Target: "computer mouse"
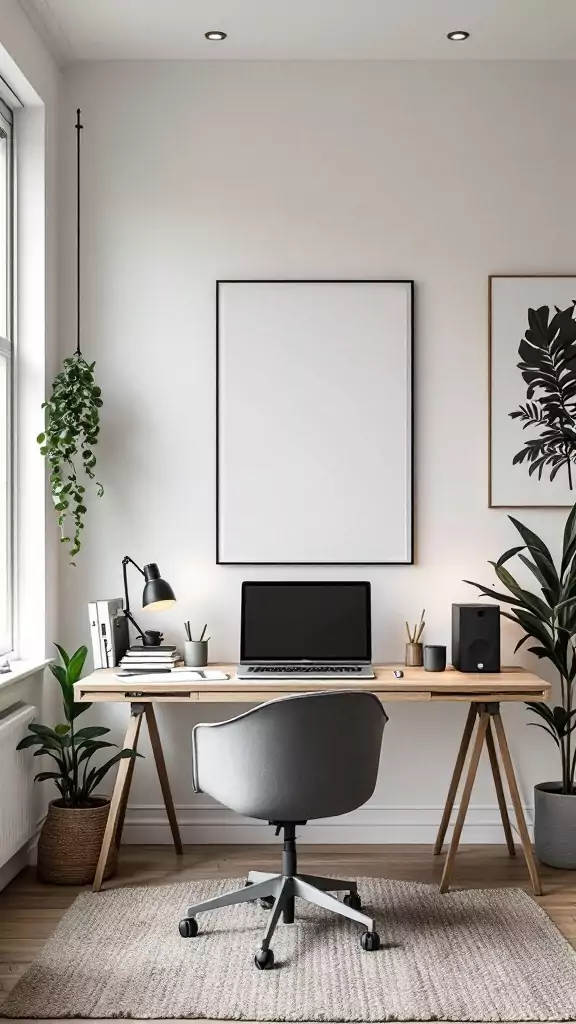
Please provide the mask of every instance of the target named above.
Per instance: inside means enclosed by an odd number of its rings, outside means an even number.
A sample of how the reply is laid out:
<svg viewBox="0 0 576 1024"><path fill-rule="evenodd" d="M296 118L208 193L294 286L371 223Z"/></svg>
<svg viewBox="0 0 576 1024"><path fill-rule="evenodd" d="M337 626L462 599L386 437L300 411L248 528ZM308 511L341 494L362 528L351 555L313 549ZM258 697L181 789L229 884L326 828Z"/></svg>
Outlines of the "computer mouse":
<svg viewBox="0 0 576 1024"><path fill-rule="evenodd" d="M394 676L397 678L403 678L404 674L402 670L398 669L396 670L394 670Z"/></svg>

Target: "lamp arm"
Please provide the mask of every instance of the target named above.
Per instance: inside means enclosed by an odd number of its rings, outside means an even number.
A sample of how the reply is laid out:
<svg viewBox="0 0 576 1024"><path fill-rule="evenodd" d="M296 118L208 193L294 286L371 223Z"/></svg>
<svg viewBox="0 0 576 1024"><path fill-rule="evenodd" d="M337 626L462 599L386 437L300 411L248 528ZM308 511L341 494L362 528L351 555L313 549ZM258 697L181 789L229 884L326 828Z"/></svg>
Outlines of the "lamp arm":
<svg viewBox="0 0 576 1024"><path fill-rule="evenodd" d="M122 560L123 576L125 602L124 613L126 617L132 624L143 641L146 639L143 632L134 618L131 612L130 607L127 574L127 567L129 563L135 566L142 575L145 575L143 571L137 563L133 559L128 556L124 556Z"/></svg>

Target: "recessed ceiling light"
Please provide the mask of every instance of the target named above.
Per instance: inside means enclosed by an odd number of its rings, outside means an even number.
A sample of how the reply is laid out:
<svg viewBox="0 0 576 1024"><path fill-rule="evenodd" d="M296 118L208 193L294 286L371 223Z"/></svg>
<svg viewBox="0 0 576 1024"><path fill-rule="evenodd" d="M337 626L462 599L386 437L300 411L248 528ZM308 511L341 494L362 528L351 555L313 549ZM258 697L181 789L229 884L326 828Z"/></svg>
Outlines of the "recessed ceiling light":
<svg viewBox="0 0 576 1024"><path fill-rule="evenodd" d="M220 31L209 31L205 33L205 38L212 41L221 41L227 38L227 33Z"/></svg>
<svg viewBox="0 0 576 1024"><path fill-rule="evenodd" d="M469 32L461 30L450 32L447 34L447 38L452 41L463 41L468 39L470 34Z"/></svg>

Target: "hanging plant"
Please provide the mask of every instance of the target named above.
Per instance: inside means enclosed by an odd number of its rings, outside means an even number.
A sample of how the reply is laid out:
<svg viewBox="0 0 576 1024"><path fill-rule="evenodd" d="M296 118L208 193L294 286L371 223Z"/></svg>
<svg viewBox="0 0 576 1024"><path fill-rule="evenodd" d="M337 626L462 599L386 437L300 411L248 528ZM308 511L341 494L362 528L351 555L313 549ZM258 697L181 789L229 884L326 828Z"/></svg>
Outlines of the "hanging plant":
<svg viewBox="0 0 576 1024"><path fill-rule="evenodd" d="M82 354L80 346L80 271L81 267L80 254L80 144L82 127L78 108L76 125L77 141L77 271L76 280L77 302L77 345L74 355L64 359L63 368L54 378L51 398L41 406L45 409L45 430L37 438L41 454L47 459L50 470L50 483L54 507L61 532L61 542L69 545L70 564L81 549L81 531L84 527L84 517L87 511L85 501L86 487L80 480L84 478L95 481L98 497L103 495L103 487L95 479L96 457L94 453L100 429L99 410L102 406L101 389L96 385L94 375L94 362L88 363ZM68 530L68 520L72 520L73 530Z"/></svg>
<svg viewBox="0 0 576 1024"><path fill-rule="evenodd" d="M61 542L70 545L69 553L72 560L81 548L81 531L84 527L83 518L87 511L85 500L86 487L81 481L83 475L90 480L95 480L96 457L94 451L99 435L99 410L102 406L101 391L94 379L94 362L89 365L80 353L64 360L63 368L54 379L51 398L42 405L46 412L46 430L37 437L41 454L47 458L50 469L50 483L53 501L61 534ZM103 486L96 481L98 497L103 495ZM73 524L73 531L67 531L67 523L70 518Z"/></svg>

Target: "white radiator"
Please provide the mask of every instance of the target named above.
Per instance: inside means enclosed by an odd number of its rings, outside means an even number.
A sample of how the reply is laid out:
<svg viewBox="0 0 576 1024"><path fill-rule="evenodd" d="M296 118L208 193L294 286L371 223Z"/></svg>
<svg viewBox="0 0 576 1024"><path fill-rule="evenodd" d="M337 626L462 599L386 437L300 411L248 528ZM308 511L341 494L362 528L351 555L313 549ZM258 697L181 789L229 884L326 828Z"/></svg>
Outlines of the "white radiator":
<svg viewBox="0 0 576 1024"><path fill-rule="evenodd" d="M36 707L19 702L0 713L0 867L7 863L31 838L34 830L32 790L32 759L30 750L16 751L17 744L26 734L28 726L36 714Z"/></svg>

